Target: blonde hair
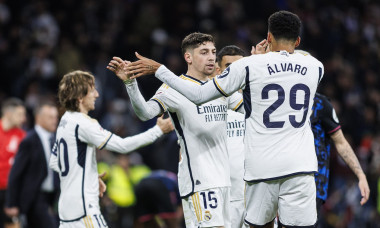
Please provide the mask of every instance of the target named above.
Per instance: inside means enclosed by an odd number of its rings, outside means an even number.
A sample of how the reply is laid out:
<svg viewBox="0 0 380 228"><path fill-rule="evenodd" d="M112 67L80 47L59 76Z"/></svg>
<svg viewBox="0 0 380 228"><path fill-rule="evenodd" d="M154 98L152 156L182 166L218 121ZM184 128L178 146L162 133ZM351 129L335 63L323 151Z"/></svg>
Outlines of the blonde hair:
<svg viewBox="0 0 380 228"><path fill-rule="evenodd" d="M77 70L68 73L64 75L59 84L58 92L58 96L59 102L63 108L69 111L79 111L79 101L78 99L82 98L87 95L88 89L95 86L95 78L91 73L83 71Z"/></svg>

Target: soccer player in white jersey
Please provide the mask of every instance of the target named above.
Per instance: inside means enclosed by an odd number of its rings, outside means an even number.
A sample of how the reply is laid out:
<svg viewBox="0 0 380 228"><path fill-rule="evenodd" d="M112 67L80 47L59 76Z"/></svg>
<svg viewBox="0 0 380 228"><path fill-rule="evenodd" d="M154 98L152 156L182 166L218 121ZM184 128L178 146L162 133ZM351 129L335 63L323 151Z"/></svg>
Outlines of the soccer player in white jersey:
<svg viewBox="0 0 380 228"><path fill-rule="evenodd" d="M245 227L244 220L245 211L244 198L245 183L243 179L244 173L244 141L243 143L245 128L245 121L244 114L230 110L227 111L227 146L229 158L231 187L230 192L230 206L231 228L240 228ZM216 61L218 65L216 69L216 74L220 74L222 72L233 62L244 57L245 55L244 51L235 45L230 45L222 48L218 53L216 57Z"/></svg>
<svg viewBox="0 0 380 228"><path fill-rule="evenodd" d="M153 97L148 102L142 97L135 80L125 80L129 77L124 72L125 62L115 56L107 68L115 72L118 77L125 81L127 90L136 113L141 120L147 120L167 110L174 124L182 151L178 174L179 188L187 227L230 227L229 210L229 197L230 177L229 164L226 143L226 125L227 109L243 111L242 107L242 94L234 93L231 97L211 100L201 105L196 105L185 97L165 84L161 86ZM208 81L208 77L214 72L215 65L216 51L213 37L207 34L199 33L192 33L184 38L182 45L183 56L188 66L187 73L180 76L181 80L186 81L197 87L201 87Z"/></svg>
<svg viewBox="0 0 380 228"><path fill-rule="evenodd" d="M61 190L58 207L61 228L100 227L108 227L103 217L100 212L98 198L99 192L99 188L96 155L96 149L105 149L121 153L127 153L153 142L164 133L171 131L173 127L169 119L165 120L159 119L156 126L145 132L132 137L121 138L102 128L98 122L87 115L89 111L94 110L95 106L95 101L99 95L95 87L95 79L93 75L87 72L79 71L73 71L63 76L59 84L58 98L60 103L66 110L59 123L56 135L56 140L50 160L50 167L59 173Z"/></svg>
<svg viewBox="0 0 380 228"><path fill-rule="evenodd" d="M147 74L155 73L156 77L198 105L221 96L228 96L239 89L243 89L244 104L246 121L245 143L245 171L244 178L247 183L246 192L246 214L245 221L252 227L273 227L273 221L278 210L280 222L286 227L313 227L316 223L317 218L315 198L316 192L314 180L314 174L317 170L317 159L315 154L314 139L310 125L310 118L314 95L324 72L323 64L314 57L293 52L300 42L301 21L298 16L288 11L280 11L271 15L268 20L268 29L267 44L270 52L242 58L231 64L222 74L215 77L212 82L206 83L200 87L196 87L177 77L164 66L152 60L136 54L140 60L129 64L126 70L134 78Z"/></svg>

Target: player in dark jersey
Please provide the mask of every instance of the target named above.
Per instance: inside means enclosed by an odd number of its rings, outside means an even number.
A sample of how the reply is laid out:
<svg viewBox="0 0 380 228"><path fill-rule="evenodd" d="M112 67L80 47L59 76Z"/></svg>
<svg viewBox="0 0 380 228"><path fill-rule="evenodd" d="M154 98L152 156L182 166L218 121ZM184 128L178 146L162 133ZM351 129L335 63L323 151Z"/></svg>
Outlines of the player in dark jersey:
<svg viewBox="0 0 380 228"><path fill-rule="evenodd" d="M359 181L358 184L362 198L359 204L363 205L367 202L370 192L366 177L354 152L352 148L344 137L338 118L332 105L326 96L316 93L314 100L313 111L311 118L312 130L314 135L316 152L318 161L318 172L315 176L317 195L317 205L318 219L320 214L320 208L327 198L329 175L330 171L329 167L330 157L331 142L333 142L339 155L354 173L357 177Z"/></svg>
<svg viewBox="0 0 380 228"><path fill-rule="evenodd" d="M181 200L179 194L178 183L176 174L163 170L156 170L146 177L136 186L135 191L137 200L135 208L135 215L137 220L135 226L139 228L148 227L158 227L156 222L155 216L158 216L168 228L177 228L181 224L179 219L182 215L178 211L181 207Z"/></svg>

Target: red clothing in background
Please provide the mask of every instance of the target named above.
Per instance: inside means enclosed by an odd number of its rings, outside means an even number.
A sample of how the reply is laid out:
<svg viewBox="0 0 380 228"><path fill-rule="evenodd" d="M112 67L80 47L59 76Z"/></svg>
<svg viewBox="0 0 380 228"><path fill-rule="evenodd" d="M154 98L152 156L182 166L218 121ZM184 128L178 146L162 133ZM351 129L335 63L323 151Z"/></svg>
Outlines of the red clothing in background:
<svg viewBox="0 0 380 228"><path fill-rule="evenodd" d="M26 133L25 131L19 128L13 128L7 131L4 131L1 120L0 121L0 190L5 190L7 187L8 178L10 170L13 164L14 158L18 149L20 143L23 138L25 137Z"/></svg>

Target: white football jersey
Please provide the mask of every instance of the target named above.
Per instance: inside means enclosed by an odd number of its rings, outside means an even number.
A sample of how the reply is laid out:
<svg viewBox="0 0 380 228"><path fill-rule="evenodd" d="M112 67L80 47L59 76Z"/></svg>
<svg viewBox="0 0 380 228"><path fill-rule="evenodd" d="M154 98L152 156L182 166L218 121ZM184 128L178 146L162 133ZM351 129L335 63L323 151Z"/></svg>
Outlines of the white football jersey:
<svg viewBox="0 0 380 228"><path fill-rule="evenodd" d="M227 98L221 98L210 101L202 105L197 106L182 95L165 84L163 84L151 99L159 103L163 110L168 111L171 118L174 124L176 132L180 142L181 150L181 160L179 164L178 178L179 182L179 189L181 197L186 197L195 192L211 188L230 186L230 175L228 158L226 140L226 131L227 109L238 110L242 105L242 94L236 93ZM200 86L204 83L187 75L183 75L179 77L190 81Z"/></svg>
<svg viewBox="0 0 380 228"><path fill-rule="evenodd" d="M317 171L317 160L314 147L314 139L310 124L310 117L312 110L313 100L318 84L322 78L324 69L322 63L310 55L298 53L291 54L285 51L280 51L246 57L232 63L224 72L213 79L214 84L220 93L226 96L242 87L243 91L246 124L245 141L245 169L244 180L249 181L258 181L275 179L300 173L312 173Z"/></svg>
<svg viewBox="0 0 380 228"><path fill-rule="evenodd" d="M60 220L66 222L75 221L86 216L88 211L92 208L99 208L99 188L96 155L96 149L106 149L118 152L125 153L132 151L137 148L151 143L163 134L159 127L156 126L145 132L131 137L121 138L102 128L97 120L91 118L84 113L67 111L62 117L57 128L56 139L50 158L50 167L59 173L61 191L58 206L59 216Z"/></svg>
<svg viewBox="0 0 380 228"><path fill-rule="evenodd" d="M244 146L245 122L244 114L230 110L228 110L227 123L227 145L229 158L230 170L231 174L230 175L231 184L230 197L231 201L240 200L244 199L244 193L245 183L243 178L244 174Z"/></svg>

